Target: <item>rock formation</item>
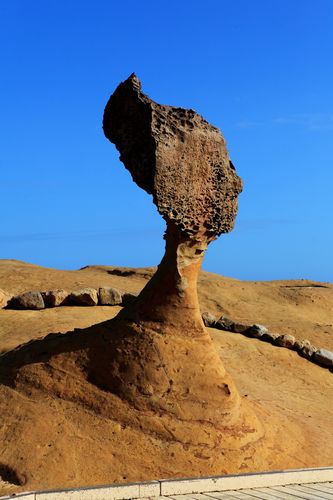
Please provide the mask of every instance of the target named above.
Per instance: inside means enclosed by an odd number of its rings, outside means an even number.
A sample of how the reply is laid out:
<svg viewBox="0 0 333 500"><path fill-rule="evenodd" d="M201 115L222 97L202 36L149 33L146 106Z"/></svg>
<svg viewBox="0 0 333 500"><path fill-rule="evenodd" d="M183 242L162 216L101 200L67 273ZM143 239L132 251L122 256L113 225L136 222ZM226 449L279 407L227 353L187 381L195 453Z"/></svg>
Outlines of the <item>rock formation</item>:
<svg viewBox="0 0 333 500"><path fill-rule="evenodd" d="M219 131L194 111L157 104L142 92L139 79L133 74L118 87L107 103L104 114L103 129L107 138L115 144L120 153L120 158L138 185L153 196L153 200L167 224L165 235L166 251L156 273L136 299L118 314L117 329L125 332L113 352L110 372L102 373L97 369L94 374L96 383L118 393L123 398L147 410L168 412L191 425L197 426L203 419L220 430L229 425L247 440L249 435L244 429L244 416L237 391L214 350L202 320L197 295L197 279L205 251L209 243L222 233L232 230L237 210L237 198L243 186L229 158L224 139ZM251 438L256 434L256 422L252 417ZM228 433L223 431L218 438L223 441Z"/></svg>
<svg viewBox="0 0 333 500"><path fill-rule="evenodd" d="M211 125L194 111L157 104L142 92L140 81L133 73L126 81L120 84L106 105L103 122L103 129L107 138L115 144L120 153L120 159L132 175L134 181L143 189L152 195L159 212L171 226L175 225L184 239L205 243L232 229L237 210L237 198L242 188L242 184L229 158L224 139L218 128Z"/></svg>
<svg viewBox="0 0 333 500"><path fill-rule="evenodd" d="M158 210L166 222L166 251L156 273L137 297L127 294L126 305L115 319L90 328L61 335L51 335L6 353L0 363L0 408L5 422L1 438L6 444L1 460L2 467L24 478L26 489L111 482L113 468L125 468L121 479L151 479L151 461L162 465L164 477L222 473L261 469L272 463L272 441L267 449L257 444L264 434L261 424L247 403L242 401L233 382L225 370L202 321L197 294L197 277L207 245L219 235L232 229L237 209L237 197L243 186L231 162L221 132L193 111L156 104L142 93L139 80L133 75L116 89L105 109L103 124L104 132L120 151L121 159L137 184L151 194ZM139 454L136 470L126 471L126 460L99 461L98 475L90 475L88 455L93 462L103 453L116 457L126 449ZM84 437L79 430L88 413L92 425L97 422L110 430L96 442ZM57 451L60 430L68 420L71 424L70 430L61 460ZM14 425L21 442L14 444L9 430ZM38 443L36 457L31 457L31 439ZM52 477L43 473L43 466L54 473ZM34 438L32 429L38 429L38 436ZM92 432L86 424L85 434ZM16 483L23 488L23 479ZM76 457L72 462L69 451ZM30 418L22 417L25 411Z"/></svg>
<svg viewBox="0 0 333 500"><path fill-rule="evenodd" d="M224 139L219 131L191 109L176 108L155 103L141 91L141 84L134 74L120 84L106 105L103 122L104 133L116 146L120 153L120 158L138 185L152 195L158 210L166 222L166 252L156 274L132 307L127 309L121 317L136 320L152 320L163 325L164 332L168 322L174 323L177 315L177 329L184 328L184 335L202 334L203 328L200 316L196 288L197 277L207 245L219 235L232 229L237 210L237 198L243 186L229 158Z"/></svg>

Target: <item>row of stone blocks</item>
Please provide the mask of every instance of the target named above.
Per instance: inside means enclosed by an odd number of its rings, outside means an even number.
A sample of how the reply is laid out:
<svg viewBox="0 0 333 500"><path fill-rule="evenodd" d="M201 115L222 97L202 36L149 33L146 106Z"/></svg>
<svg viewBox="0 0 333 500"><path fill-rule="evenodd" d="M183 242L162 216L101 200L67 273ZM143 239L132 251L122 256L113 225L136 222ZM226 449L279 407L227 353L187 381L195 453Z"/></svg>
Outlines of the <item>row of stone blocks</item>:
<svg viewBox="0 0 333 500"><path fill-rule="evenodd" d="M177 495L187 495L205 493L236 491L246 488L260 488L298 484L324 483L333 481L333 467L326 468L302 469L257 473L197 478L189 478L169 480L159 480L141 483L119 484L88 488L73 489L54 491L45 491L17 494L14 498L25 500L120 500L158 498ZM0 497L0 500L8 500L13 498L12 496Z"/></svg>
<svg viewBox="0 0 333 500"><path fill-rule="evenodd" d="M125 306L136 298L137 294L126 292L122 292L117 289L110 287L101 287L97 289L89 287L71 292L63 289L51 290L43 292L37 291L29 291L11 298L0 289L0 307L5 307L8 309L23 309L38 310L51 307L55 307L67 305L82 306L89 306L104 305L113 306L117 305L121 306ZM317 347L311 344L307 339L301 340L296 339L293 335L287 334L276 334L268 331L266 327L260 324L248 325L235 322L222 315L218 320L210 312L205 312L202 316L205 326L235 333L240 333L250 337L259 339L270 343L277 346L295 350L303 357L317 364L325 367L333 371L333 353L326 349Z"/></svg>
<svg viewBox="0 0 333 500"><path fill-rule="evenodd" d="M235 322L224 316L222 316L217 320L210 312L206 312L202 315L204 323L208 327L215 328L220 330L227 331L234 333L239 333L254 338L271 343L273 345L286 348L297 351L299 355L319 365L327 368L333 372L333 352L323 348L319 348L311 344L309 340L305 339L301 340L296 339L293 335L287 334L278 334L267 331L269 330L264 326L259 324L247 325Z"/></svg>
<svg viewBox="0 0 333 500"><path fill-rule="evenodd" d="M77 290L70 291L63 289L44 291L30 291L11 297L0 290L0 299L2 294L2 301L0 300L0 307L11 309L21 309L38 310L46 308L69 305L74 306L118 305L122 306L126 305L136 298L137 295L129 292L122 292L117 289L110 287L101 287L97 289L88 287Z"/></svg>

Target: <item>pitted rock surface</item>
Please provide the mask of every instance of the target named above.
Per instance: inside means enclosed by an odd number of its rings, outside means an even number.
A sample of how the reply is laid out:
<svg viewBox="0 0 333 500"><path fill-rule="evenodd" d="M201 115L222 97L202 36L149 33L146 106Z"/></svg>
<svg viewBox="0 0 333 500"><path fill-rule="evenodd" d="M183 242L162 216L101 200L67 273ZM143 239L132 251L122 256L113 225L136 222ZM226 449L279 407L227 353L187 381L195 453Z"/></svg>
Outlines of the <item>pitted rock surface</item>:
<svg viewBox="0 0 333 500"><path fill-rule="evenodd" d="M233 227L237 209L237 197L242 189L242 181L237 175L228 155L225 141L219 129L211 125L202 117L193 110L157 104L141 91L141 83L134 74L119 85L109 100L104 111L103 128L106 137L115 144L120 153L120 158L138 185L152 195L159 212L167 221L172 221L187 239L200 240L204 238L210 241L222 233L230 231Z"/></svg>

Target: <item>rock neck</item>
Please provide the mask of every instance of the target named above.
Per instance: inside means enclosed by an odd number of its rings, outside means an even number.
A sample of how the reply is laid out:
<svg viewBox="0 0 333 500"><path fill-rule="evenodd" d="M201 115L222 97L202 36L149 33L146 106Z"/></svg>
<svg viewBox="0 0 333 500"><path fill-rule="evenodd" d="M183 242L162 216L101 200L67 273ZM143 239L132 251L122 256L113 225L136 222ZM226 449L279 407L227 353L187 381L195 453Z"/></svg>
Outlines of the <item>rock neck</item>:
<svg viewBox="0 0 333 500"><path fill-rule="evenodd" d="M199 241L191 240L183 236L181 232L172 222L168 221L165 237L166 245L164 256L155 274L142 291L136 300L126 308L118 315L118 319L125 319L135 322L151 322L154 329L158 331L169 332L173 331L190 336L207 335L202 321L197 292L197 281L205 251L207 247L207 242L203 240Z"/></svg>

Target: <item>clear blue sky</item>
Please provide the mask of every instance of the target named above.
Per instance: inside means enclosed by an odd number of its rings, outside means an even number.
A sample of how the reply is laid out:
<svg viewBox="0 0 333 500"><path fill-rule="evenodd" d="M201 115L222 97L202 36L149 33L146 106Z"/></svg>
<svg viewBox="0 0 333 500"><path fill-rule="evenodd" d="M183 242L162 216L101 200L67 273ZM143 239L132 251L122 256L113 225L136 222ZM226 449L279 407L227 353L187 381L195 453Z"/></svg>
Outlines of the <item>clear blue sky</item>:
<svg viewBox="0 0 333 500"><path fill-rule="evenodd" d="M244 182L235 230L211 244L204 262L204 269L237 278L259 280L302 278L333 282L333 169L333 0L93 0L0 0L0 94L1 116L0 128L1 210L0 258L13 258L51 267L73 269L90 264L129 266L156 265L162 257L164 224L147 194L136 186L120 162L114 146L105 139L101 127L103 108L118 83L135 71L143 83L143 90L159 103L193 108L222 130L227 142L231 158Z"/></svg>

